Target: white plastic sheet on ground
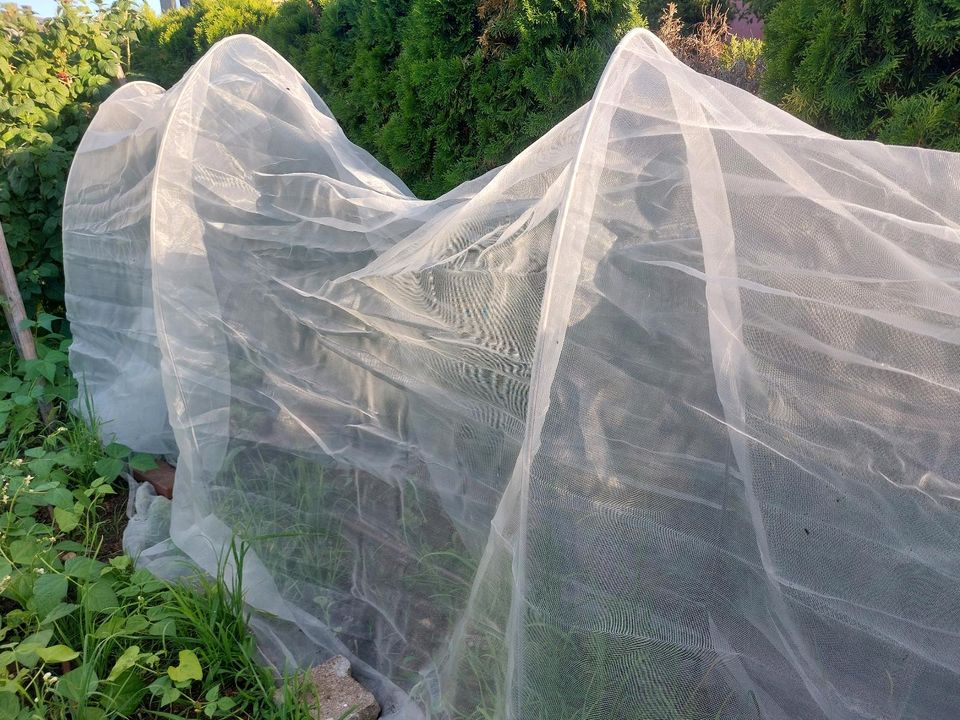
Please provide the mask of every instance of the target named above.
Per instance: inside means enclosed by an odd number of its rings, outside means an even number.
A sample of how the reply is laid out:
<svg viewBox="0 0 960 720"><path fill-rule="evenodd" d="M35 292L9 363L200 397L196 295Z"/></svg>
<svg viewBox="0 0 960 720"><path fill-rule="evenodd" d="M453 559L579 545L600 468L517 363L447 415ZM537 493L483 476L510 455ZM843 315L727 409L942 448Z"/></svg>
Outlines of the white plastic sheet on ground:
<svg viewBox="0 0 960 720"><path fill-rule="evenodd" d="M415 199L397 177L348 141L321 100L280 56L252 37L233 37L218 44L171 90L131 83L102 106L76 155L65 202L64 237L73 366L107 435L145 452L178 452L175 500L129 530L126 544L146 566L171 575L181 558L212 573L235 535L250 545L244 586L264 652L274 663L308 665L334 653L347 654L393 718L712 720L949 720L960 700L960 155L836 139L739 90L686 69L650 34L640 30L619 45L591 101L507 165L430 202Z"/></svg>

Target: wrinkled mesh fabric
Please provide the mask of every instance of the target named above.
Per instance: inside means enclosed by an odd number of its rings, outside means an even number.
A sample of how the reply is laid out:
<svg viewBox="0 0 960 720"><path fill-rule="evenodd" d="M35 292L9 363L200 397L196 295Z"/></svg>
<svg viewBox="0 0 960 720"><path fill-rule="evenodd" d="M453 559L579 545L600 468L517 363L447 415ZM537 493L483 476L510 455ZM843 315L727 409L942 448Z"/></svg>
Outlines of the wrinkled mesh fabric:
<svg viewBox="0 0 960 720"><path fill-rule="evenodd" d="M82 390L76 409L91 418L94 407L102 422L103 437L156 454L175 453L176 445L168 422L159 369L160 360L154 314L149 241L152 179L163 118L157 111L164 96L162 87L137 81L121 87L104 103L82 140L66 186L63 215L65 296L72 327L71 361Z"/></svg>
<svg viewBox="0 0 960 720"><path fill-rule="evenodd" d="M64 238L73 367L106 434L142 451L178 453L174 502L156 515L170 532L128 533L127 545L143 565L170 576L181 561L214 573L233 537L248 544L243 586L264 654L280 667L346 654L392 717L686 720L947 719L960 707L960 226L960 155L836 139L739 90L686 69L651 34L638 30L618 46L592 100L507 165L430 202L416 199L397 177L347 140L324 104L287 63L256 39L240 35L219 43L171 90L133 83L104 103L76 154L65 203Z"/></svg>

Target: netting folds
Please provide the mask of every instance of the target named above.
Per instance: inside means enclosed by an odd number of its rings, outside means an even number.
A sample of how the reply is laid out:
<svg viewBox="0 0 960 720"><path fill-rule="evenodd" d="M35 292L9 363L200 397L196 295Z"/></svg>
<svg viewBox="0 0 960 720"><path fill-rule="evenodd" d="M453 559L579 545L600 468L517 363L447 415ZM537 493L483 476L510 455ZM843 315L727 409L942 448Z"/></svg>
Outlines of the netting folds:
<svg viewBox="0 0 960 720"><path fill-rule="evenodd" d="M212 573L234 536L251 546L243 582L263 650L276 663L310 664L333 653L346 654L384 703L387 717L686 720L945 719L960 703L960 155L835 139L741 91L686 69L650 34L640 30L619 45L591 101L506 166L429 202L414 198L398 178L348 141L321 100L287 63L261 42L241 35L216 44L173 89L131 83L103 104L76 154L64 204L64 245L73 365L107 434L139 450L178 454L175 501L141 500L125 540L141 563L169 576L186 560Z"/></svg>

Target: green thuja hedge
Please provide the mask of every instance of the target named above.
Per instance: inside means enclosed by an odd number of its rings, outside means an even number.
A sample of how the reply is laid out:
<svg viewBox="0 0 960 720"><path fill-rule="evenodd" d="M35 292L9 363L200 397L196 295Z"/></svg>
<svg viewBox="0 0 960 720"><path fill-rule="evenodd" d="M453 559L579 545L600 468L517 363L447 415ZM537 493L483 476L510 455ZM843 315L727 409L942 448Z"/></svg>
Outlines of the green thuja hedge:
<svg viewBox="0 0 960 720"><path fill-rule="evenodd" d="M134 73L167 87L176 82L210 45L227 36L243 33L255 34L269 24L277 14L278 6L271 0L194 0L189 7L171 10L159 16L146 9L146 25L139 34L139 44L134 61Z"/></svg>
<svg viewBox="0 0 960 720"><path fill-rule="evenodd" d="M312 85L319 91L350 138L376 155L382 162L390 162L383 152L383 131L391 116L399 111L398 84L403 79L395 66L405 37L404 31L411 9L411 0L327 0L317 18L317 32L303 49L287 53ZM392 167L394 171L404 175L409 183L415 184L424 178L404 172L403 167ZM305 5L310 0L294 0Z"/></svg>
<svg viewBox="0 0 960 720"><path fill-rule="evenodd" d="M590 97L611 51L628 30L646 24L633 0L525 0L324 0L290 0L278 6L262 0L200 0L189 7L153 19L134 58L138 74L169 86L218 38L238 32L257 34L290 60L324 98L350 138L367 149L394 170L422 197L432 197L507 161Z"/></svg>
<svg viewBox="0 0 960 720"><path fill-rule="evenodd" d="M415 191L431 196L508 160L590 97L616 42L631 28L643 23L635 9L621 0L597 0L589 5L536 0L520 3L488 1L476 7L472 0L413 0L401 34L401 49L393 69L396 105L381 133L377 149L383 159L403 176L413 179Z"/></svg>
<svg viewBox="0 0 960 720"><path fill-rule="evenodd" d="M874 138L891 143L914 144L960 151L960 0L780 0L766 19L766 71L762 88L765 96L806 120L828 130L847 137Z"/></svg>

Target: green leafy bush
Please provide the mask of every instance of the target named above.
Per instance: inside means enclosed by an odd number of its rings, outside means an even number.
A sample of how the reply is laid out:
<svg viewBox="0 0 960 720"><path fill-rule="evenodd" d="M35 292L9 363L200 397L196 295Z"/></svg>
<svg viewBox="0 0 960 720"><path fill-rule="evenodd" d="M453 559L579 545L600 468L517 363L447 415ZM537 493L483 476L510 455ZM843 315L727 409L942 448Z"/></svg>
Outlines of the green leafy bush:
<svg viewBox="0 0 960 720"><path fill-rule="evenodd" d="M139 42L137 55L133 58L131 74L139 79L146 79L168 87L177 81L196 60L203 51L197 48L196 35L196 28L202 16L198 8L191 7L172 10L158 16L147 9L144 14L145 25L138 34Z"/></svg>
<svg viewBox="0 0 960 720"><path fill-rule="evenodd" d="M833 0L779 0L765 24L767 68L762 88L765 96L806 120L843 136L956 149L960 143L960 126L956 121L960 108L960 0L924 0L837 2Z"/></svg>
<svg viewBox="0 0 960 720"><path fill-rule="evenodd" d="M134 61L133 73L167 87L176 82L197 59L216 41L234 34L255 34L273 19L279 6L271 0L195 0L189 7L175 9L157 16L148 9L144 13L145 25L139 33L140 45Z"/></svg>
<svg viewBox="0 0 960 720"><path fill-rule="evenodd" d="M197 24L195 32L197 42L203 47L208 47L222 38L239 33L252 33L276 15L277 5L271 0L218 0L216 4L217 12L204 13ZM198 0L203 3L209 0Z"/></svg>
<svg viewBox="0 0 960 720"><path fill-rule="evenodd" d="M72 154L93 113L94 107L121 73L122 65L129 60L131 42L135 40L139 19L129 0L122 0L108 7L63 4L55 18L43 22L28 8L7 4L0 13L0 217L28 312L44 299L57 306L63 297L60 219L64 186Z"/></svg>
<svg viewBox="0 0 960 720"><path fill-rule="evenodd" d="M133 717L195 717L249 720L308 720L311 716L292 679L284 684L283 703L273 702L275 678L259 661L252 635L247 628L241 575L224 582L225 562L242 569L245 546L233 545L216 578L197 577L194 583L171 585L133 567L130 557L115 554L125 505L113 482L127 467L145 470L155 466L153 457L136 454L115 443L102 448L97 431L67 411L78 390L66 366L69 340L53 330L62 321L42 313L30 326L38 333L38 360L20 360L11 346L0 347L0 668L0 718L15 720L109 720Z"/></svg>

